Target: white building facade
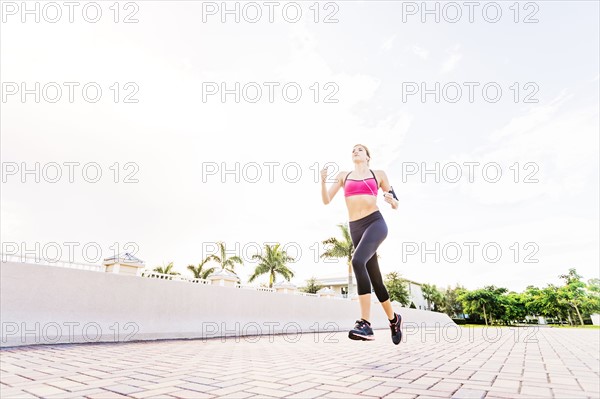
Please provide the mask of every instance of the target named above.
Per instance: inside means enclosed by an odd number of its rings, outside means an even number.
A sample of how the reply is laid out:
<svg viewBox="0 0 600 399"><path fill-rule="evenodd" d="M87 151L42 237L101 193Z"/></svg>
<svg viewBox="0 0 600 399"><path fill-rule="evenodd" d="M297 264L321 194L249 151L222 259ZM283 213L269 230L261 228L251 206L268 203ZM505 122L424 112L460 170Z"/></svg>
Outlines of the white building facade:
<svg viewBox="0 0 600 399"><path fill-rule="evenodd" d="M336 296L347 297L348 276L340 276L338 277L316 278L316 283L326 288L329 288L334 291ZM421 288L421 284L411 280L403 279L406 282L411 302L408 307L412 307L423 310L429 310L427 307L427 302L424 298ZM354 276L352 282L354 286L356 283Z"/></svg>

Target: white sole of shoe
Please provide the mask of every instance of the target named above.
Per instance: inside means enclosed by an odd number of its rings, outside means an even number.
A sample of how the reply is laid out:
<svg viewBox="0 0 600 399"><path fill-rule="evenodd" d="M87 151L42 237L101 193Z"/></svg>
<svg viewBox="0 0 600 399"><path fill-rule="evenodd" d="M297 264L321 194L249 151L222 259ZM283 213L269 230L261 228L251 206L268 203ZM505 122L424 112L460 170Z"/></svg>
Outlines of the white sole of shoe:
<svg viewBox="0 0 600 399"><path fill-rule="evenodd" d="M367 336L358 334L351 332L349 334L349 338L354 340L358 340L369 341L373 340L376 338L373 336Z"/></svg>

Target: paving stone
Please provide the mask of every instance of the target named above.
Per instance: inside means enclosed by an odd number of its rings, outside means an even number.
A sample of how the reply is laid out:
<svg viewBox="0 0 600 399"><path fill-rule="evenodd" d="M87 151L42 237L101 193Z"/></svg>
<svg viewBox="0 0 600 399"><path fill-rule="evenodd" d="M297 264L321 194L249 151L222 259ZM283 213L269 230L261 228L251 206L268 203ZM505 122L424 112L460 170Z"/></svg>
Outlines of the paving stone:
<svg viewBox="0 0 600 399"><path fill-rule="evenodd" d="M495 392L504 392L515 393L515 394L519 393L521 382L516 380L505 379L498 377L489 389Z"/></svg>
<svg viewBox="0 0 600 399"><path fill-rule="evenodd" d="M592 396L581 391L570 390L556 389L551 389L553 394L553 398L561 399L565 398L572 399L581 399L586 398L588 399L596 397L596 398L599 396Z"/></svg>
<svg viewBox="0 0 600 399"><path fill-rule="evenodd" d="M77 392L76 395L70 394L72 395L71 397L85 398L91 395L106 392L106 391L100 388L91 388L93 389L82 390Z"/></svg>
<svg viewBox="0 0 600 399"><path fill-rule="evenodd" d="M23 390L26 392L38 396L43 397L51 395L65 393L67 391L41 383L38 386L28 387Z"/></svg>
<svg viewBox="0 0 600 399"><path fill-rule="evenodd" d="M178 390L170 393L169 392L169 396L172 397L184 399L207 399L214 398L217 397L206 393L201 393L196 391L184 390Z"/></svg>
<svg viewBox="0 0 600 399"><path fill-rule="evenodd" d="M488 391L469 389L465 388L461 388L450 398L455 399L484 399Z"/></svg>
<svg viewBox="0 0 600 399"><path fill-rule="evenodd" d="M250 389L254 387L256 387L255 386L244 384L240 385L232 386L217 389L204 393L205 394L213 396L217 396L219 397Z"/></svg>
<svg viewBox="0 0 600 399"><path fill-rule="evenodd" d="M520 394L525 395L537 397L552 397L552 393L550 388L546 387L524 385L521 387Z"/></svg>
<svg viewBox="0 0 600 399"><path fill-rule="evenodd" d="M425 375L413 381L412 381L411 385L421 385L425 388L429 388L440 381L440 379L438 378L432 378Z"/></svg>
<svg viewBox="0 0 600 399"><path fill-rule="evenodd" d="M176 387L176 388L204 393L205 392L209 392L220 388L203 384L200 384L188 382L186 383L182 383L174 386Z"/></svg>
<svg viewBox="0 0 600 399"><path fill-rule="evenodd" d="M406 393L402 393L402 392L397 391L385 396L386 399L414 399L418 397L418 395Z"/></svg>
<svg viewBox="0 0 600 399"><path fill-rule="evenodd" d="M0 392L0 397L3 398L13 398L17 399L21 398L25 399L34 398L39 398L39 396L34 395L30 393L25 392L21 390L10 391L4 391L4 390Z"/></svg>
<svg viewBox="0 0 600 399"><path fill-rule="evenodd" d="M461 387L461 383L453 383L442 380L436 384L430 387L429 389L433 391L439 391L444 393L448 393L450 397L454 392L455 392Z"/></svg>
<svg viewBox="0 0 600 399"><path fill-rule="evenodd" d="M91 395L86 396L86 398L93 399L99 399L128 398L128 396L127 396L113 392L108 391L104 390L103 392L90 394Z"/></svg>
<svg viewBox="0 0 600 399"><path fill-rule="evenodd" d="M477 371L468 379L473 380L477 380L482 381L489 382L491 383L495 378L496 380L497 374L495 373L490 373L481 371Z"/></svg>
<svg viewBox="0 0 600 399"><path fill-rule="evenodd" d="M271 389L272 388L257 387L253 387L248 389L244 390L244 392L254 393L254 394L262 396L281 398L291 394L290 393L286 391Z"/></svg>
<svg viewBox="0 0 600 399"><path fill-rule="evenodd" d="M327 390L333 392L341 393L354 394L358 394L363 391L364 391L364 389L359 387L357 388L346 387L342 386L337 386L324 384L319 386L319 389Z"/></svg>
<svg viewBox="0 0 600 399"><path fill-rule="evenodd" d="M259 398L259 396L252 393L242 391L234 393L227 395L219 397L221 398L238 399L255 398Z"/></svg>
<svg viewBox="0 0 600 399"><path fill-rule="evenodd" d="M314 388L318 386L322 386L323 384L311 382L302 382L297 384L296 384L282 388L284 390L291 392L299 392Z"/></svg>
<svg viewBox="0 0 600 399"><path fill-rule="evenodd" d="M316 389L309 389L304 391L293 394L289 396L286 396L286 398L293 399L308 399L320 397L329 393L331 393L329 391Z"/></svg>
<svg viewBox="0 0 600 399"><path fill-rule="evenodd" d="M121 384L117 385L115 385L104 387L105 390L109 390L109 391L118 393L123 395L127 395L132 393L144 391L144 389L142 388L137 387L129 385Z"/></svg>
<svg viewBox="0 0 600 399"><path fill-rule="evenodd" d="M396 392L400 392L410 394L418 395L422 396L425 395L429 396L433 398L448 398L449 396L445 393L437 391L432 391L425 389L417 387L402 387L395 391Z"/></svg>
<svg viewBox="0 0 600 399"><path fill-rule="evenodd" d="M379 382L381 381L372 380L368 379L370 380L364 380L354 384L351 385L347 388L358 389L359 389L363 391L369 390L383 383Z"/></svg>
<svg viewBox="0 0 600 399"><path fill-rule="evenodd" d="M361 395L371 396L380 398L392 393L392 392L396 391L397 387L387 386L383 385L379 385L377 386L369 389L365 391L361 392Z"/></svg>
<svg viewBox="0 0 600 399"><path fill-rule="evenodd" d="M2 374L2 383L8 385L8 386L12 386L16 384L27 382L31 382L33 380L17 375L10 375Z"/></svg>
<svg viewBox="0 0 600 399"><path fill-rule="evenodd" d="M330 392L326 394L321 396L320 398L337 399L372 399L372 397L365 396L356 394L344 393L334 392Z"/></svg>

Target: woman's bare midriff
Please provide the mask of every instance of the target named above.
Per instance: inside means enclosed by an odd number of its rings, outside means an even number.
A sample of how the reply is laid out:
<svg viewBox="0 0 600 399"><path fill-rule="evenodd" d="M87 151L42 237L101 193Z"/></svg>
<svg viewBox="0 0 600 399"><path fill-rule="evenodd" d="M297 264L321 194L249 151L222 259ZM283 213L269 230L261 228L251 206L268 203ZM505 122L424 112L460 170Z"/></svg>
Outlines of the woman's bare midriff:
<svg viewBox="0 0 600 399"><path fill-rule="evenodd" d="M349 221L354 221L365 217L379 209L376 204L376 197L369 195L356 195L345 198L348 211Z"/></svg>

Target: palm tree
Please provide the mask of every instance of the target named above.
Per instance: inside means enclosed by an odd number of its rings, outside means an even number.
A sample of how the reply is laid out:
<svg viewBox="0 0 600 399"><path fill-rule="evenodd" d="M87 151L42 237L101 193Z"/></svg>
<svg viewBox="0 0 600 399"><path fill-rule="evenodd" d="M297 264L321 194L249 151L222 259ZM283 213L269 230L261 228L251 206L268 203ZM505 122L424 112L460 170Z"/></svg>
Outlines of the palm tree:
<svg viewBox="0 0 600 399"><path fill-rule="evenodd" d="M444 290L443 295L444 296L443 303L443 308L445 313L452 318L459 317L464 317L464 313L463 308L461 303L458 299L458 296L464 288L457 284L453 289L450 285Z"/></svg>
<svg viewBox="0 0 600 399"><path fill-rule="evenodd" d="M252 258L260 261L253 274L248 281L253 282L258 276L269 273L269 288L272 288L274 281L275 283L276 274L280 274L288 281L295 275L286 265L287 262L294 261L294 258L289 257L285 251L279 249L280 243L273 246L267 244L265 245L266 255L258 254L253 255Z"/></svg>
<svg viewBox="0 0 600 399"><path fill-rule="evenodd" d="M209 261L213 259L209 256L204 259L198 266L195 266L191 264L187 266L187 269L191 271L193 273L194 277L194 278L201 279L206 279L209 275L213 273L215 269L215 267L204 269L204 265Z"/></svg>
<svg viewBox="0 0 600 399"><path fill-rule="evenodd" d="M431 303L434 298L435 295L436 297L437 288L433 285L425 284L421 284L421 289L423 297L427 302L427 310L431 310Z"/></svg>
<svg viewBox="0 0 600 399"><path fill-rule="evenodd" d="M235 263L243 265L242 259L238 256L233 256L228 258L226 252L225 243L221 242L216 243L218 244L220 251L220 256L215 255L211 255L207 257L216 262L220 265L222 269L229 271L235 275Z"/></svg>
<svg viewBox="0 0 600 399"><path fill-rule="evenodd" d="M153 271L158 273L170 275L180 275L180 273L173 270L172 270L174 266L173 262L169 262L167 266L158 266L153 269Z"/></svg>
<svg viewBox="0 0 600 399"><path fill-rule="evenodd" d="M446 306L446 299L444 295L441 291L440 292L434 284L433 286L435 290L431 299L433 303L434 311L441 312L443 312L443 310Z"/></svg>
<svg viewBox="0 0 600 399"><path fill-rule="evenodd" d="M346 258L348 269L348 296L352 293L354 293L352 281L352 257L355 249L349 232L348 226L345 224L338 224L338 226L342 232L343 238L340 240L334 237L329 238L321 242L325 245L331 245L319 258Z"/></svg>

